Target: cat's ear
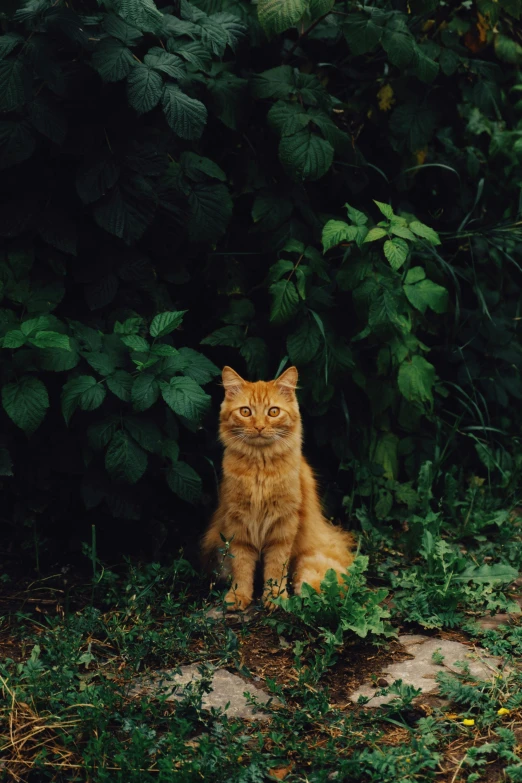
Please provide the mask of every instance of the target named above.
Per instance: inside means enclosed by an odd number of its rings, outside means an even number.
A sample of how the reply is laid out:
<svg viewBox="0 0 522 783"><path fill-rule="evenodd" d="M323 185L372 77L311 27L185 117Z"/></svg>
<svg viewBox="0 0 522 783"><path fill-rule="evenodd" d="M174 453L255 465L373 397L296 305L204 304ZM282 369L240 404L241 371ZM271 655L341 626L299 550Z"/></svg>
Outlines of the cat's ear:
<svg viewBox="0 0 522 783"><path fill-rule="evenodd" d="M291 396L294 394L298 380L298 371L294 365L286 370L283 374L278 377L274 382L280 392L286 396Z"/></svg>
<svg viewBox="0 0 522 783"><path fill-rule="evenodd" d="M225 391L226 397L229 398L234 396L241 391L246 382L229 366L224 366L222 373L222 380Z"/></svg>

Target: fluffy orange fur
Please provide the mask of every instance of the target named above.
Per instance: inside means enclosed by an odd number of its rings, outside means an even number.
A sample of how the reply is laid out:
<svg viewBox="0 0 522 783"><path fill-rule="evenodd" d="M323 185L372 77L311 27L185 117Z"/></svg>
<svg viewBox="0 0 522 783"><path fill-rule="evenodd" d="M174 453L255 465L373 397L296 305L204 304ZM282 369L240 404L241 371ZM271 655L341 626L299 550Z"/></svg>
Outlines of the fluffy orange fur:
<svg viewBox="0 0 522 783"><path fill-rule="evenodd" d="M232 576L232 586L226 597L229 610L244 609L252 602L256 561L263 559L265 583L270 583L265 590L265 604L271 605L273 595L287 595L287 578L291 573L294 592L299 593L304 581L317 590L327 570L333 568L339 573L345 571L353 560L353 540L350 534L330 524L323 516L313 473L302 454L302 424L295 391L298 378L296 367L288 368L276 381L251 383L244 380L230 367L224 367L222 377L225 393L220 415L220 438L224 446L223 473L218 506L202 542L202 554L207 564L216 563L218 550L223 547L222 535L230 544L231 558L225 558L224 567Z"/></svg>

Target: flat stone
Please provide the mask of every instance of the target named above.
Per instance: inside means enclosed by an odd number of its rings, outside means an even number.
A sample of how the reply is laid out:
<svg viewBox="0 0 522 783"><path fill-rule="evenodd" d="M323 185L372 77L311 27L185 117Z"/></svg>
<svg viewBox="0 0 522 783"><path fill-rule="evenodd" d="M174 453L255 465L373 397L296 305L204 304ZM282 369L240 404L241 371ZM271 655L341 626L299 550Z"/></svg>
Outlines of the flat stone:
<svg viewBox="0 0 522 783"><path fill-rule="evenodd" d="M416 635L402 635L397 639L413 657L390 665L385 671L375 672L378 677L384 677L390 684L398 679L421 690L423 694L437 694L438 685L435 679L437 674L444 670L458 672L462 670L454 665L458 661L466 662L472 675L485 680L491 679L499 669L502 663L501 659L490 655L483 651L479 652L459 642ZM360 695L373 699L365 706L373 708L386 704L397 696L393 695L375 697L376 689L366 682L350 696L351 701L357 702ZM443 665L436 665L431 658L437 650L444 657Z"/></svg>
<svg viewBox="0 0 522 783"><path fill-rule="evenodd" d="M260 703L267 703L271 697L254 685L245 683L240 677L231 673L224 669L210 669L212 680L210 693L203 693L202 704L203 709L208 710L215 707L224 711L229 717L242 718L249 720L268 720L269 716L256 709L253 705L248 702L245 693L255 696ZM150 697L164 697L166 701L179 701L183 699L188 685L201 679L202 675L196 663L179 667L179 673L174 669L167 669L154 672L142 678L132 686L129 695L136 697L142 695L146 695Z"/></svg>

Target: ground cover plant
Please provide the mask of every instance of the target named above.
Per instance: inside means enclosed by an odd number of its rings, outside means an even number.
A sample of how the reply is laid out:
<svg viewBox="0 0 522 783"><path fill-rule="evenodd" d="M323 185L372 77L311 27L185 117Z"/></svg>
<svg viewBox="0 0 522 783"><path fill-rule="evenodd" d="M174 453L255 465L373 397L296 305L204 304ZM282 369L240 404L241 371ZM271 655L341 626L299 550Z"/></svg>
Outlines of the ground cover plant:
<svg viewBox="0 0 522 783"><path fill-rule="evenodd" d="M1 775L19 780L314 781L521 780L519 624L484 633L472 623L481 614L516 610L514 584L522 566L520 522L521 272L520 192L522 169L520 0L466 2L314 0L24 0L5 0L0 11L0 470L3 575ZM299 368L306 454L320 476L327 516L357 532L360 552L344 593L327 577L322 595L309 591L239 629L207 614L222 598L199 578L194 550L214 503L220 454L216 437L219 368L227 362L251 380L276 376L290 361ZM372 655L381 662L401 653L394 638L401 629L475 640L511 664L500 682L450 677L441 662L440 686L449 706L423 711L407 683L386 683L397 702L372 714L347 702ZM128 696L131 679L147 669L190 663L223 665L250 678L257 660L274 695L269 723L247 724L201 709L205 680L178 706Z"/></svg>

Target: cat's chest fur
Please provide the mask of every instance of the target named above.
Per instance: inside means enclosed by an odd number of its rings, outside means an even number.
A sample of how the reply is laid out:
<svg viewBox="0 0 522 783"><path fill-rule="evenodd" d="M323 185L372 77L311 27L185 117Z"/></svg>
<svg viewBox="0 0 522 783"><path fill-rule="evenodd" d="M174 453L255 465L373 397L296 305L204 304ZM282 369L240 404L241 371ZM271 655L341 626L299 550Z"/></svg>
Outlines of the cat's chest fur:
<svg viewBox="0 0 522 783"><path fill-rule="evenodd" d="M249 527L257 529L266 527L290 514L295 513L301 502L300 464L295 461L288 463L278 460L273 462L268 458L245 466L235 465L225 471L227 495L229 502L241 515L244 523Z"/></svg>

